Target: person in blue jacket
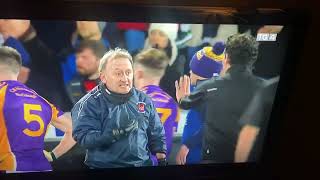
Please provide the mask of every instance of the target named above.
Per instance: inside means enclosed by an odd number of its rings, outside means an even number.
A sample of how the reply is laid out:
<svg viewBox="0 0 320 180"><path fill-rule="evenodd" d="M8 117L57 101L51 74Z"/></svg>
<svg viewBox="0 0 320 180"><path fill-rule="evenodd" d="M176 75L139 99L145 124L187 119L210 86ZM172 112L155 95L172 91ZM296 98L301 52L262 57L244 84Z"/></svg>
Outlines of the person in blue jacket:
<svg viewBox="0 0 320 180"><path fill-rule="evenodd" d="M151 154L155 155L158 161L158 166L167 165L166 154L165 132L152 100L144 93L138 90L133 87L133 65L131 56L125 49L116 48L115 50L111 50L106 53L101 60L99 68L101 83L93 89L76 103L71 112L73 121L73 137L77 143L87 149L85 163L90 169L105 168L129 167L152 166L152 162L150 158Z"/></svg>
<svg viewBox="0 0 320 180"><path fill-rule="evenodd" d="M224 57L224 52L225 46L223 42L216 42L213 47L205 47L194 54L190 62L190 79L191 83L190 92L197 86L202 83L208 79L218 77L222 69L222 61ZM177 154L176 159L176 163L179 165L201 163L202 134L203 120L202 114L195 108L191 108L187 115L186 119L186 123L183 130L182 139L182 144Z"/></svg>

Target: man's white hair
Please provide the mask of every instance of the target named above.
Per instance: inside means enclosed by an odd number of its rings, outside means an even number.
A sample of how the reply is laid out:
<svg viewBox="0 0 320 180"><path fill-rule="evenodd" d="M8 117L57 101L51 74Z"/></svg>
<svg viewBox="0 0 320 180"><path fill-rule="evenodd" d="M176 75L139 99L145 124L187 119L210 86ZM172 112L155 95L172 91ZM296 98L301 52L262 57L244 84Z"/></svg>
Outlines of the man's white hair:
<svg viewBox="0 0 320 180"><path fill-rule="evenodd" d="M107 62L111 60L111 59L120 58L128 58L132 66L133 64L133 62L132 57L128 51L124 49L120 48L114 48L116 49L112 49L105 53L103 57L101 58L99 66L99 72L101 72L105 69Z"/></svg>

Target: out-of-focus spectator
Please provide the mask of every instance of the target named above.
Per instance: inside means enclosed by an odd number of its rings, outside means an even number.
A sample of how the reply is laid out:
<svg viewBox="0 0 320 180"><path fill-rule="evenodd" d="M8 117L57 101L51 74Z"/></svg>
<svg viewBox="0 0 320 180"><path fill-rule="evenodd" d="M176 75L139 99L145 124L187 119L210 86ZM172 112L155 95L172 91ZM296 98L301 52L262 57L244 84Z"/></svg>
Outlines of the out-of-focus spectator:
<svg viewBox="0 0 320 180"><path fill-rule="evenodd" d="M212 46L217 42L226 42L227 38L232 35L238 33L238 25L220 24L192 24L191 27L192 39L186 43L187 49L186 55L187 59L187 63L185 65L185 69L184 74L188 74L190 70L188 65L189 65L188 59L189 60L190 60L196 52L204 47L208 46Z"/></svg>
<svg viewBox="0 0 320 180"><path fill-rule="evenodd" d="M99 71L98 71L100 60L103 56L107 49L104 46L103 42L94 40L82 40L76 49L76 59L75 63L78 74L74 76L72 80L66 84L67 92L73 104L74 104L82 97L88 92L96 86L100 82L99 77Z"/></svg>
<svg viewBox="0 0 320 180"><path fill-rule="evenodd" d="M57 21L37 20L33 20L31 22L33 28L37 31L37 35L40 40L54 53L56 57L56 61L63 62L67 56L68 55L73 52L72 40L72 36L77 29L76 25L76 21Z"/></svg>
<svg viewBox="0 0 320 180"><path fill-rule="evenodd" d="M192 39L193 35L191 31L191 24L179 24L179 28L177 37L175 41L176 41L176 44L179 49L183 48L187 45L187 41L188 42Z"/></svg>
<svg viewBox="0 0 320 180"><path fill-rule="evenodd" d="M108 41L108 44L110 48L114 48L118 47L121 48L125 48L125 41L123 33L123 31L119 30L116 22L108 22L105 27L102 33L102 37Z"/></svg>
<svg viewBox="0 0 320 180"><path fill-rule="evenodd" d="M32 59L30 66L31 71L26 85L32 88L42 96L58 106L63 110L67 111L71 109L71 103L68 99L64 86L63 80L58 58L55 53L44 44L39 38L36 31L30 24L30 20L1 20L0 24L0 31L5 33L12 37L20 40Z"/></svg>
<svg viewBox="0 0 320 180"><path fill-rule="evenodd" d="M175 41L177 37L178 28L178 24L153 23L149 26L149 35L145 42L145 49L151 48L151 47L159 49L164 50L170 59L169 64L166 69L165 73L160 82L160 87L172 97L175 97L175 91L174 82L179 79L179 78L184 72L185 56L178 54L178 50Z"/></svg>
<svg viewBox="0 0 320 180"><path fill-rule="evenodd" d="M189 68L189 64L190 60L194 54L195 53L199 50L201 49L202 38L203 30L203 25L201 24L180 24L178 34L178 38L177 36L176 43L180 54L184 54L186 61L184 65L184 74L189 74L190 70Z"/></svg>
<svg viewBox="0 0 320 180"><path fill-rule="evenodd" d="M148 29L148 23L135 23L123 22L119 22L121 23L117 23L117 28L123 32L125 44L125 48L129 51L130 54L135 54L139 51L143 49L144 45L144 42L146 37L146 33Z"/></svg>
<svg viewBox="0 0 320 180"><path fill-rule="evenodd" d="M217 33L219 25L217 24L192 24L191 29L192 34L193 36L191 40L187 43L188 49L187 56L187 60L190 60L196 52L200 50L204 47L208 46L212 46L214 44L211 44L211 39L217 35ZM190 70L188 66L189 66L189 62L186 67L185 65L185 72L187 72Z"/></svg>
<svg viewBox="0 0 320 180"><path fill-rule="evenodd" d="M106 38L102 37L102 32L106 25L106 22L88 21L76 21L77 28L75 32L73 34L71 38L72 44L73 47L72 52L74 52L74 49L78 47L80 42L84 40L88 40L99 41L104 42L103 43L105 47L109 47L109 42ZM62 61L61 66L63 73L63 77L65 84L68 84L76 74L77 73L76 64L76 55L73 53L65 57L63 63Z"/></svg>
<svg viewBox="0 0 320 180"><path fill-rule="evenodd" d="M215 44L217 42L221 41L226 42L228 38L229 37L233 35L238 33L238 25L224 24L220 24L218 27L216 36L215 36L210 39L208 39L209 41L207 42L211 45Z"/></svg>

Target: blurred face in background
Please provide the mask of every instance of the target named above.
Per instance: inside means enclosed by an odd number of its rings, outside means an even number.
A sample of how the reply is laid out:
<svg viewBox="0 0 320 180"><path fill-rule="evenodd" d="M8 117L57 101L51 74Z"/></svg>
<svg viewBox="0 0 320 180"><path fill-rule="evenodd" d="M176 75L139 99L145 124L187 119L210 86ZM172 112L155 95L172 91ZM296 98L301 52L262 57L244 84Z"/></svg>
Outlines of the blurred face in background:
<svg viewBox="0 0 320 180"><path fill-rule="evenodd" d="M152 30L149 35L149 40L152 47L163 49L167 47L169 42L169 40L166 34L163 32L159 30Z"/></svg>
<svg viewBox="0 0 320 180"><path fill-rule="evenodd" d="M100 77L102 82L103 82L110 91L121 94L128 94L131 89L133 85L133 70L132 65L129 59L124 57L120 57L118 58L110 59L107 63L104 70L102 72Z"/></svg>
<svg viewBox="0 0 320 180"><path fill-rule="evenodd" d="M84 76L90 76L98 72L99 62L99 60L90 48L86 48L76 54L76 63L78 73Z"/></svg>

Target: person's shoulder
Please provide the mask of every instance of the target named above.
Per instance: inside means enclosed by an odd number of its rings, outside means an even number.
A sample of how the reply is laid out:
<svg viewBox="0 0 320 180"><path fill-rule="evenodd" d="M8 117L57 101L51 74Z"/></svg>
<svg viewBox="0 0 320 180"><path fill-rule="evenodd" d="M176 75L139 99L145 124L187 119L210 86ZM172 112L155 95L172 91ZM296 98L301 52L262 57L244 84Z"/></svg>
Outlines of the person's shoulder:
<svg viewBox="0 0 320 180"><path fill-rule="evenodd" d="M96 104L98 102L100 97L102 97L101 94L102 96L101 88L100 90L99 86L97 86L94 88L80 99L76 104L91 104L89 105Z"/></svg>
<svg viewBox="0 0 320 180"><path fill-rule="evenodd" d="M253 74L247 77L249 78L246 78L248 84L249 82L249 85L252 85L252 87L255 87L259 89L265 87L267 83L267 80L261 77L257 76Z"/></svg>
<svg viewBox="0 0 320 180"><path fill-rule="evenodd" d="M15 93L20 90L22 89L26 89L28 87L25 87L25 85L17 81L0 81L0 89L1 91L5 91L5 93L9 92L11 93Z"/></svg>
<svg viewBox="0 0 320 180"><path fill-rule="evenodd" d="M19 82L20 81L6 80L4 81L0 81L0 85L1 87L6 86L6 85L11 87L16 86L22 86L20 87L25 86L24 84Z"/></svg>
<svg viewBox="0 0 320 180"><path fill-rule="evenodd" d="M280 78L281 77L277 76L275 77L274 77L266 81L265 85L268 86L276 86L279 82Z"/></svg>
<svg viewBox="0 0 320 180"><path fill-rule="evenodd" d="M18 81L5 81L8 87L8 90L13 93L17 92L21 92L22 91L27 93L32 94L36 96L41 96L39 95L38 95L36 91L24 84Z"/></svg>
<svg viewBox="0 0 320 180"><path fill-rule="evenodd" d="M34 90L26 85L20 82L16 81L7 81L8 87L8 91L13 94L14 94L13 98L24 99L29 101L30 103L30 100L34 103L40 104L42 108L47 107L55 107L53 104L39 94Z"/></svg>
<svg viewBox="0 0 320 180"><path fill-rule="evenodd" d="M278 85L279 81L279 77L275 77L271 79L265 81L263 88L261 88L261 94L266 97L273 97L275 95Z"/></svg>
<svg viewBox="0 0 320 180"><path fill-rule="evenodd" d="M151 101L150 97L144 92L135 88L133 88L133 93L137 98L138 96L138 100L141 101Z"/></svg>

